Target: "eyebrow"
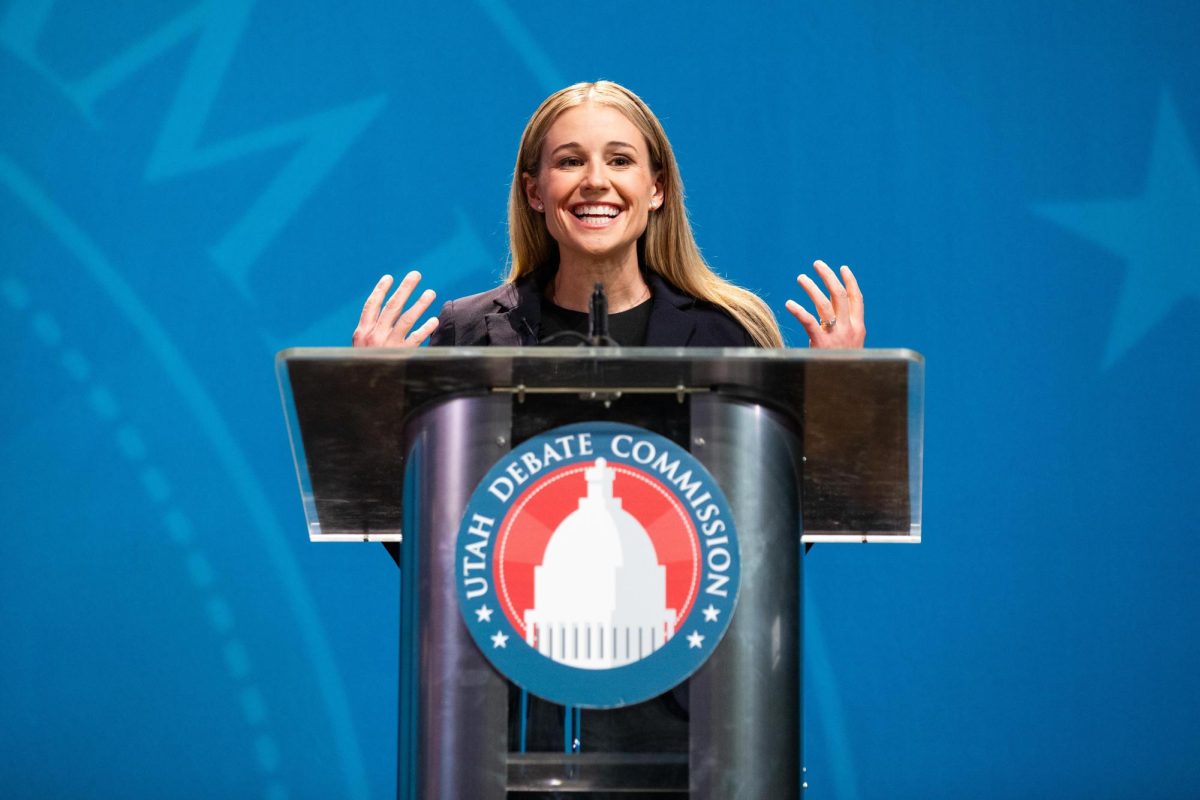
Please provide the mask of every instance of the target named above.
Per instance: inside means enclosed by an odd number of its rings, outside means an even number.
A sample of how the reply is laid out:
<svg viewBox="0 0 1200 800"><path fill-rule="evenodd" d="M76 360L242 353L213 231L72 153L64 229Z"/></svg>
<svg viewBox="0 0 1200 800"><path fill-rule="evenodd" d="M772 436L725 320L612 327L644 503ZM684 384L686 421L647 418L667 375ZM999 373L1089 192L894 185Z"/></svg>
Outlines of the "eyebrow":
<svg viewBox="0 0 1200 800"><path fill-rule="evenodd" d="M635 146L626 142L613 140L607 143L606 147L624 147L636 150ZM551 153L556 153L560 150L570 148L579 148L582 146L577 142L570 142L557 146Z"/></svg>

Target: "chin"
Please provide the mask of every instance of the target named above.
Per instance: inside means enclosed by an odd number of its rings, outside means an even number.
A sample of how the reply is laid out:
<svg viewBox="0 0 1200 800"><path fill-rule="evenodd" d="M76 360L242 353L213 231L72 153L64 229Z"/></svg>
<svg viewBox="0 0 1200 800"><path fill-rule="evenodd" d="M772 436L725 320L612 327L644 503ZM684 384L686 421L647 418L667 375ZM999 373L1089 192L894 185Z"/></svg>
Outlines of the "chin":
<svg viewBox="0 0 1200 800"><path fill-rule="evenodd" d="M569 249L580 255L591 258L598 259L604 259L621 254L627 249L623 244L611 244L577 243L576 246Z"/></svg>

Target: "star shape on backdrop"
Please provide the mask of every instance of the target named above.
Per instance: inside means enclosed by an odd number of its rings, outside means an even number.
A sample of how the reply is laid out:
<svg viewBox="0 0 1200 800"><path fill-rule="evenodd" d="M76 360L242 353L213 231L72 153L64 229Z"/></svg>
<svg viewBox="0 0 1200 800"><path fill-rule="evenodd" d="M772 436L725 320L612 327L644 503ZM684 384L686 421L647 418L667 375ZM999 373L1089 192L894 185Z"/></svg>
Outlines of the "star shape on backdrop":
<svg viewBox="0 0 1200 800"><path fill-rule="evenodd" d="M1200 169L1181 120L1167 92L1162 93L1145 185L1139 196L1035 205L1038 214L1122 257L1127 265L1104 355L1104 367L1112 365L1185 299L1200 298Z"/></svg>
<svg viewBox="0 0 1200 800"><path fill-rule="evenodd" d="M478 622L490 622L493 611L486 603L475 610L474 612L477 616Z"/></svg>
<svg viewBox="0 0 1200 800"><path fill-rule="evenodd" d="M493 648L506 648L507 642L509 638L505 633L498 631L490 637L493 644Z"/></svg>
<svg viewBox="0 0 1200 800"><path fill-rule="evenodd" d="M707 607L702 610L703 615L706 622L714 622L718 620L719 610L711 602Z"/></svg>
<svg viewBox="0 0 1200 800"><path fill-rule="evenodd" d="M689 634L686 638L689 644L689 649L697 649L701 648L705 636L701 634L697 631L693 631L693 633Z"/></svg>

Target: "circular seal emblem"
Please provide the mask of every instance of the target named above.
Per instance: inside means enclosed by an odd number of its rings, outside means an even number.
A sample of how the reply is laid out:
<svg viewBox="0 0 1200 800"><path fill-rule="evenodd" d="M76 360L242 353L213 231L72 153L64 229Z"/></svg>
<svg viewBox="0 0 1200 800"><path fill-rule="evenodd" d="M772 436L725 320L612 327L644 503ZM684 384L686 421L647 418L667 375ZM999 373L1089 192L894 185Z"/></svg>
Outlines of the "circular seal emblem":
<svg viewBox="0 0 1200 800"><path fill-rule="evenodd" d="M604 709L636 703L667 691L689 677L716 647L731 621L739 586L739 555L734 522L723 492L700 462L678 445L645 429L616 423L586 423L553 429L527 441L496 462L475 490L465 511L457 539L457 582L461 613L477 645L503 675L531 693L560 704Z"/></svg>

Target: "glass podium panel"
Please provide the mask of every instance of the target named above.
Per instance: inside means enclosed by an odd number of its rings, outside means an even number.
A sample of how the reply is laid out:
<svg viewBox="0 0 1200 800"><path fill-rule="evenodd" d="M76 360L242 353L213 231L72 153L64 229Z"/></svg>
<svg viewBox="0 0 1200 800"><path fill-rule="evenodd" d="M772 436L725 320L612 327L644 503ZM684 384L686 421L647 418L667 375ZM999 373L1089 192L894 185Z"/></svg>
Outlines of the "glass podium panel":
<svg viewBox="0 0 1200 800"><path fill-rule="evenodd" d="M910 350L815 351L807 350L640 348L449 348L391 349L316 348L283 350L277 357L277 369L310 536L313 541L400 541L403 501L394 487L405 463L404 420L427 404L454 395L508 394L518 403L545 394L560 402L611 401L643 394L681 398L710 392L762 405L792 419L803 432L804 483L803 536L805 542L920 542L921 528L924 366L922 356Z"/></svg>

